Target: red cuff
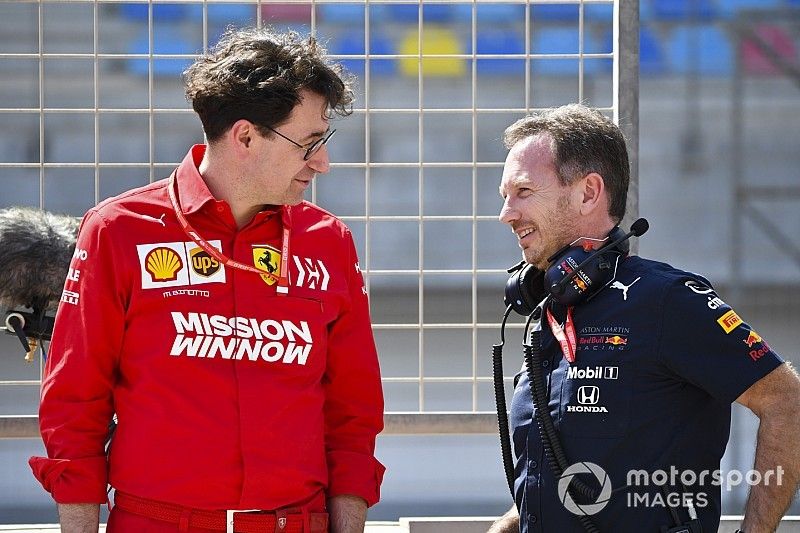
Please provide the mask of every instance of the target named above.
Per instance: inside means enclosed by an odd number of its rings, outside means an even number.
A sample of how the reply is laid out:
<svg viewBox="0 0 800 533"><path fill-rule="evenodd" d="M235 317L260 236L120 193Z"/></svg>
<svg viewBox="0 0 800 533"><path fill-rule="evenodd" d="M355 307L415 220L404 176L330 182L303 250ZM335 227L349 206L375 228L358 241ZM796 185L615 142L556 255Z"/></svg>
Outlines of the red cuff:
<svg viewBox="0 0 800 533"><path fill-rule="evenodd" d="M340 495L354 495L363 498L370 507L380 500L380 486L386 469L375 457L357 453L344 451L332 451L327 454L329 477L329 485L327 493L328 498Z"/></svg>
<svg viewBox="0 0 800 533"><path fill-rule="evenodd" d="M107 460L105 456L74 459L52 459L41 457L30 457L29 463L34 475L47 492L51 494L57 503L108 503L107 486Z"/></svg>

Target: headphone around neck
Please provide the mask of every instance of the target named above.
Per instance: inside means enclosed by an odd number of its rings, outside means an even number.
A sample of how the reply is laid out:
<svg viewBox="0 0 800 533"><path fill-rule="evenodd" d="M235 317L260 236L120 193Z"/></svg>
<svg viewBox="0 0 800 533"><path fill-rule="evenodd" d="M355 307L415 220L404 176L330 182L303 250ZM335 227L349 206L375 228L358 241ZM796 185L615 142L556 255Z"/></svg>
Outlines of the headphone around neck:
<svg viewBox="0 0 800 533"><path fill-rule="evenodd" d="M506 284L504 303L518 313L525 316L530 315L543 299L548 296L564 306L571 307L588 300L613 279L619 259L628 255L630 248L629 237L642 235L650 228L646 219L640 218L631 227L631 231L626 233L616 225L603 240L579 239L561 249L548 259L549 267L543 271L523 261L508 270L511 275Z"/></svg>

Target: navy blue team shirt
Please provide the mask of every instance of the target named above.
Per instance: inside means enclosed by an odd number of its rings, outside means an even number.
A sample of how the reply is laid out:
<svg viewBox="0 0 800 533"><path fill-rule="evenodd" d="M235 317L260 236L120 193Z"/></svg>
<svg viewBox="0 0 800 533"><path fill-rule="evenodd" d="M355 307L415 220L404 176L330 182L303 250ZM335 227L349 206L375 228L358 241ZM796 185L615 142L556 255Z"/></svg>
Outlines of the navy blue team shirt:
<svg viewBox="0 0 800 533"><path fill-rule="evenodd" d="M590 518L601 531L655 533L674 522L665 503L680 504L678 493L691 493L704 531L718 531L720 512L720 485L712 481L729 438L731 403L754 383L784 362L778 354L715 293L706 279L662 263L631 256L620 261L614 281L588 301L572 309L577 338L576 362L569 365L545 320L542 330L542 361L549 390L549 411L558 431L569 464L589 461L604 469L613 490L606 506ZM516 458L514 491L522 533L544 532L575 533L585 531L575 515L569 512L558 497L557 482L548 464L535 420L526 372L518 374L511 407L512 441ZM660 469L680 473L691 469L699 479L681 488L656 475L646 487L641 480L629 487L629 470L654 472ZM677 509L680 520L688 520L686 507ZM591 484L594 479L589 475L580 478ZM705 470L707 475L701 482L698 475ZM692 482L691 472L682 479Z"/></svg>

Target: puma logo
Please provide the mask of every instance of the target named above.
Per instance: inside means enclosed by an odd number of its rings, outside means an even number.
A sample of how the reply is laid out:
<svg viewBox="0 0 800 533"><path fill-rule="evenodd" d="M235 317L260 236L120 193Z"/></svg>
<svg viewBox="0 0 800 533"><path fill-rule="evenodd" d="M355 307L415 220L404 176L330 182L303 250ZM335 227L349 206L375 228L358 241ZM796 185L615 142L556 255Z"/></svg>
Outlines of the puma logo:
<svg viewBox="0 0 800 533"><path fill-rule="evenodd" d="M166 225L163 219L164 218L166 214L164 213L158 218L156 218L148 215L140 214L140 217L150 221L155 222L160 224L164 227L166 227Z"/></svg>
<svg viewBox="0 0 800 533"><path fill-rule="evenodd" d="M619 281L614 281L610 287L616 289L622 290L623 294L623 298L626 302L627 298L627 293L631 286L632 286L642 278L638 276L632 283L627 286Z"/></svg>

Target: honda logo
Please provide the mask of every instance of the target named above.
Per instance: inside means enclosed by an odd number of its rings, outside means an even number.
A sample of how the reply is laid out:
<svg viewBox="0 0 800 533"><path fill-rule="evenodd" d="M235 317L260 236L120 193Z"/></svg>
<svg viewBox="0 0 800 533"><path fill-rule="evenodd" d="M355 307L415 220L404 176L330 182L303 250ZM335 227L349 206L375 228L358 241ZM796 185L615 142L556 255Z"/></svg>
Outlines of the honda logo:
<svg viewBox="0 0 800 533"><path fill-rule="evenodd" d="M579 403L583 405L596 405L599 401L599 386L581 386L578 390L577 398Z"/></svg>

